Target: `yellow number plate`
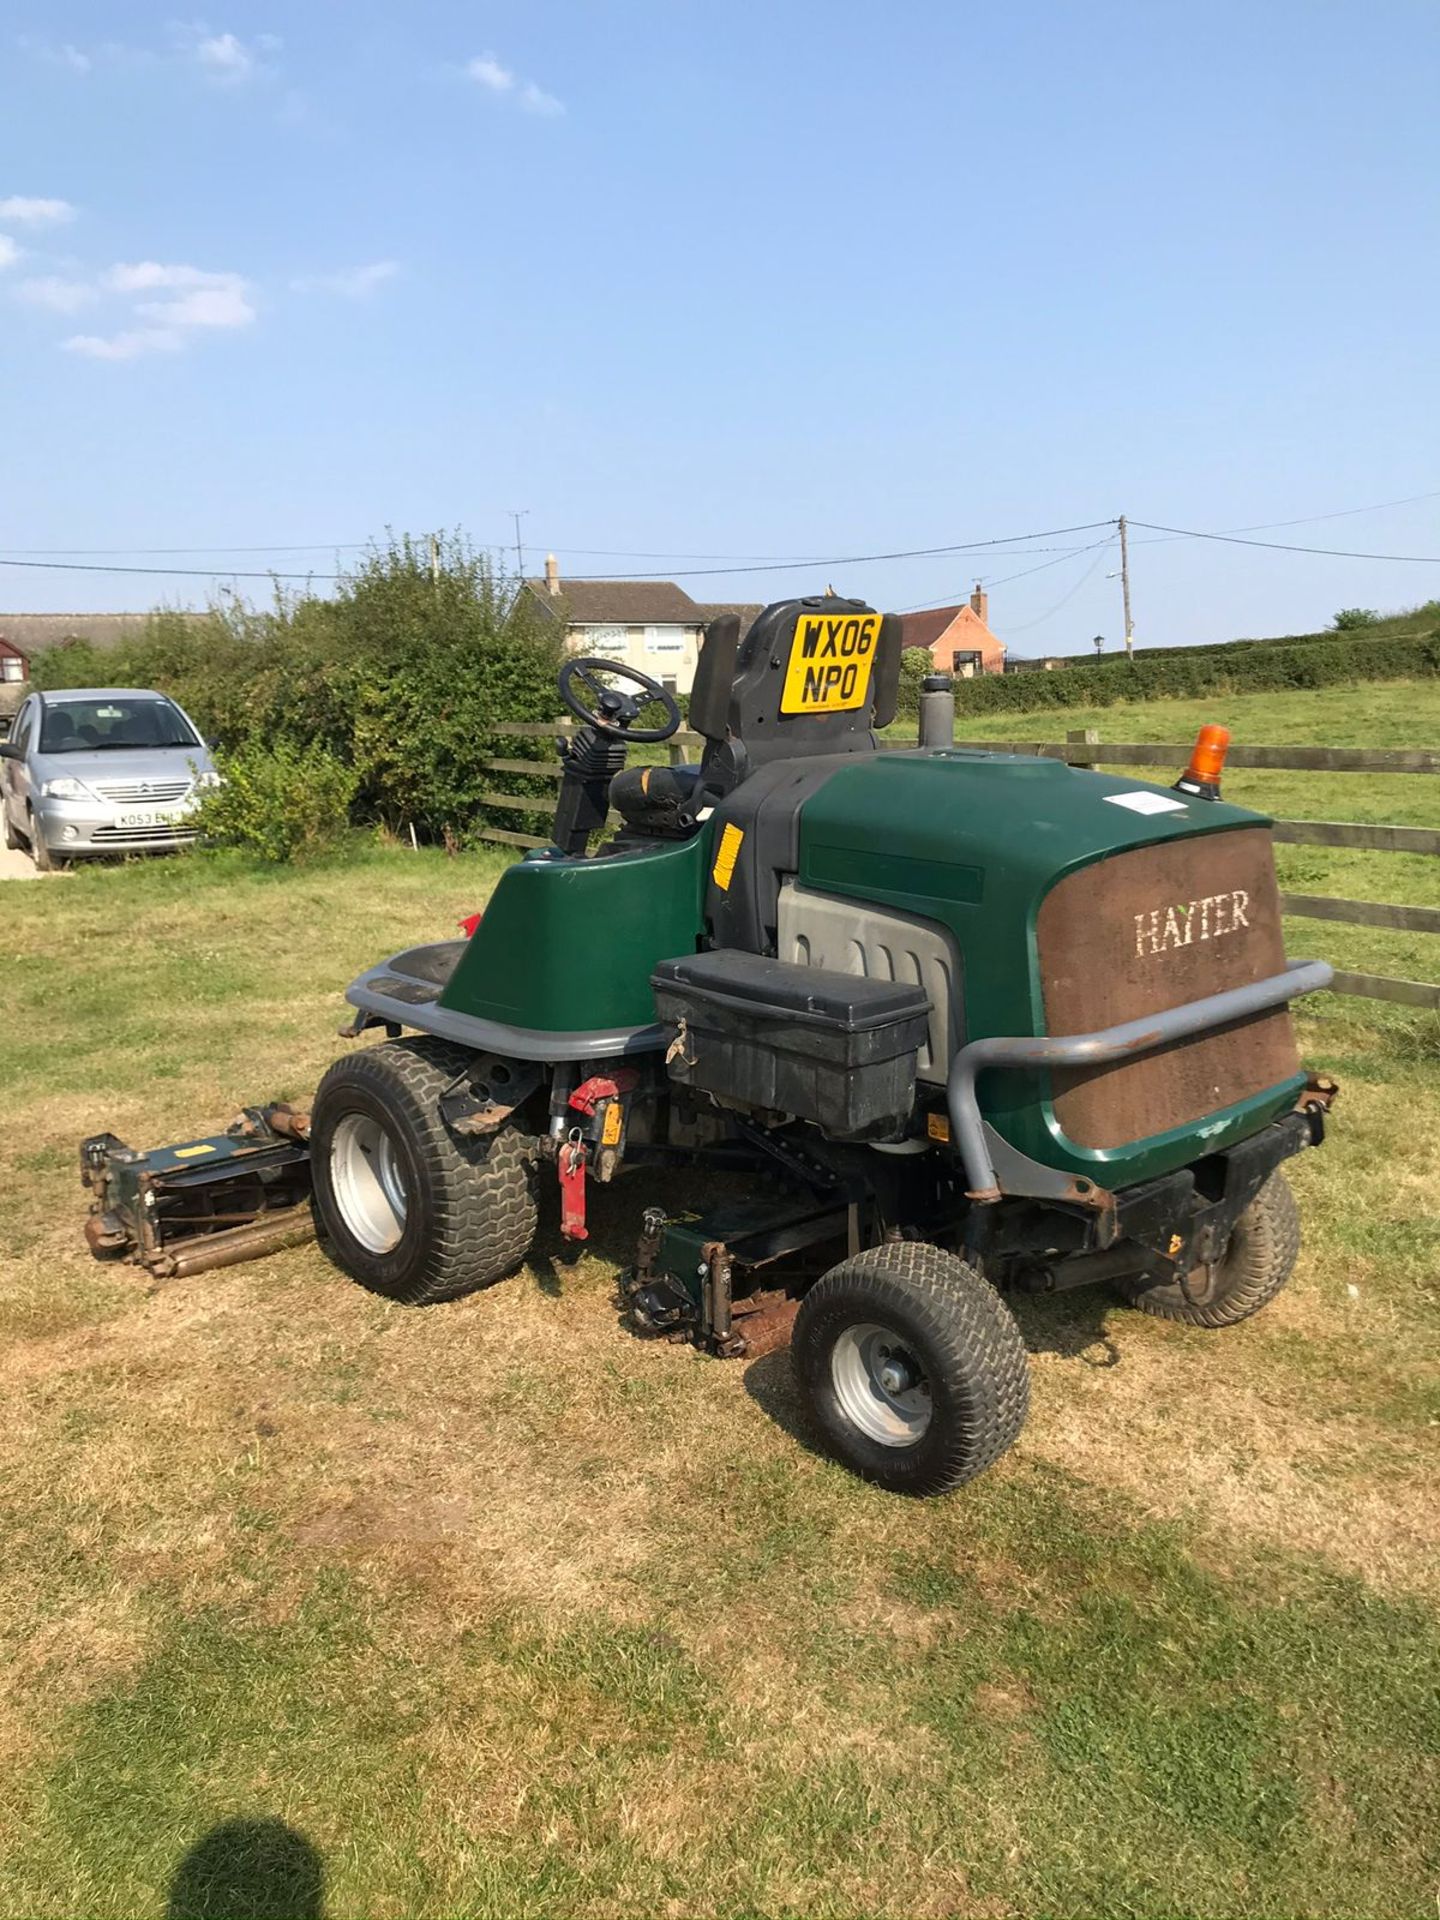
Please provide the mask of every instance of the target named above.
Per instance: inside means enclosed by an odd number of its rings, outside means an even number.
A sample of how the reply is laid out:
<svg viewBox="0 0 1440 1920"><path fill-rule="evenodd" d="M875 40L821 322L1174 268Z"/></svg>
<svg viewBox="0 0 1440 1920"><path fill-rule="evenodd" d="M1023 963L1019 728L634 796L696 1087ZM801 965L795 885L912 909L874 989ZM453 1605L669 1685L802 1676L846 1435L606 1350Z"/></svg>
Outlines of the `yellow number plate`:
<svg viewBox="0 0 1440 1920"><path fill-rule="evenodd" d="M881 614L806 614L799 617L786 672L780 712L787 715L852 711L864 705L868 697L870 673L881 627Z"/></svg>

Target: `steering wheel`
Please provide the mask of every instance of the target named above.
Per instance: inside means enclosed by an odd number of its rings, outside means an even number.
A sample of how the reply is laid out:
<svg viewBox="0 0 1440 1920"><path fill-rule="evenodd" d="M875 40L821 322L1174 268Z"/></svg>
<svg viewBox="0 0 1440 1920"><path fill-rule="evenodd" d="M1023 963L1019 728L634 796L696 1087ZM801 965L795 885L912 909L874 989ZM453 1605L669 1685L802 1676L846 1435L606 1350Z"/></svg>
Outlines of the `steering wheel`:
<svg viewBox="0 0 1440 1920"><path fill-rule="evenodd" d="M632 668L605 659L587 657L567 660L560 669L558 680L559 696L573 715L605 736L642 743L665 741L679 729L683 721L675 697L656 680ZM664 724L652 728L635 728L633 722L650 701L659 702L665 709ZM596 675L601 672L614 675L643 690L643 698L604 684ZM590 694L594 705L587 707L573 688L576 681Z"/></svg>

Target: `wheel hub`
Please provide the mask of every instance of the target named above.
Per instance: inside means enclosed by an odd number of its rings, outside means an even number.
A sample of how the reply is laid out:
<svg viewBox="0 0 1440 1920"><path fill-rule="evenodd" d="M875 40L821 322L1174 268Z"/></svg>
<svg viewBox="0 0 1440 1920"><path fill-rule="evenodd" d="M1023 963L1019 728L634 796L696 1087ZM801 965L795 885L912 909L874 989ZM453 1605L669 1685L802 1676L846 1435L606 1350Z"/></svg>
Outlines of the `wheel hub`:
<svg viewBox="0 0 1440 1920"><path fill-rule="evenodd" d="M380 1121L367 1114L354 1113L344 1116L335 1128L330 1149L331 1184L336 1202L348 1230L369 1253L382 1254L395 1249L404 1233L409 1198L395 1141Z"/></svg>
<svg viewBox="0 0 1440 1920"><path fill-rule="evenodd" d="M891 1448L916 1445L928 1428L933 1413L929 1384L919 1360L894 1331L875 1323L857 1323L842 1330L831 1354L831 1372L836 1395L847 1418L871 1440Z"/></svg>

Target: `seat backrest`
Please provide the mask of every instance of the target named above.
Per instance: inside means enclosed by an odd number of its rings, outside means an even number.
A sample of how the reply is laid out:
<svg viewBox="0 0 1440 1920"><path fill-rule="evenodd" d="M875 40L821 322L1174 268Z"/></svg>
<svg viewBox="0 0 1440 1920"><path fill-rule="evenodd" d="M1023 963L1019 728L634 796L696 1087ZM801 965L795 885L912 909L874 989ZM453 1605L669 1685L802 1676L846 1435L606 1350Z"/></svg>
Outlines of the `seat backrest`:
<svg viewBox="0 0 1440 1920"><path fill-rule="evenodd" d="M782 601L766 607L741 640L737 614L719 615L706 629L689 704L690 724L706 738L701 784L709 795L728 793L754 769L777 760L876 751L875 730L893 721L898 691L902 628L897 616L880 614L863 601L828 595Z"/></svg>

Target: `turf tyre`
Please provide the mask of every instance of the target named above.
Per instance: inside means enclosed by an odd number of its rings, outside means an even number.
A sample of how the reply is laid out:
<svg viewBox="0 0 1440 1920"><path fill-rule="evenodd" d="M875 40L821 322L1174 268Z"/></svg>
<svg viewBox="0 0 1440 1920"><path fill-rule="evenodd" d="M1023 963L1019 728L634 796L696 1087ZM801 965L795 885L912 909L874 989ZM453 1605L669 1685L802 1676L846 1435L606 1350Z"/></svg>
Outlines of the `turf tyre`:
<svg viewBox="0 0 1440 1920"><path fill-rule="evenodd" d="M796 1318L791 1357L797 1388L811 1426L825 1450L856 1474L892 1491L919 1496L939 1495L977 1477L1013 1444L1025 1422L1029 1401L1029 1368L1024 1344L1013 1316L992 1287L969 1264L930 1243L903 1242L866 1250L831 1269L807 1294ZM848 1411L836 1359L863 1328L888 1329L921 1370L930 1400L928 1424L914 1441L884 1444L862 1428Z"/></svg>
<svg viewBox="0 0 1440 1920"><path fill-rule="evenodd" d="M1143 1280L1123 1284L1121 1291L1127 1302L1152 1315L1208 1329L1217 1329L1237 1324L1263 1309L1283 1289L1295 1265L1301 1242L1299 1214L1293 1193L1282 1172L1275 1171L1236 1223L1223 1259L1211 1269L1196 1269L1183 1288L1177 1281L1146 1285Z"/></svg>
<svg viewBox="0 0 1440 1920"><path fill-rule="evenodd" d="M311 1141L315 1212L322 1245L341 1268L366 1289L405 1304L426 1305L458 1297L502 1279L519 1265L532 1245L538 1221L535 1139L513 1121L483 1140L454 1135L439 1111L440 1096L471 1056L467 1050L428 1036L397 1040L359 1051L336 1062L322 1079L313 1103ZM380 1253L365 1246L351 1229L336 1191L333 1156L336 1131L350 1115L377 1121L389 1137L406 1195L405 1225L396 1246Z"/></svg>

